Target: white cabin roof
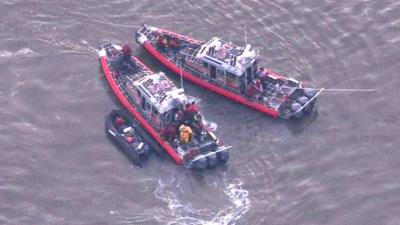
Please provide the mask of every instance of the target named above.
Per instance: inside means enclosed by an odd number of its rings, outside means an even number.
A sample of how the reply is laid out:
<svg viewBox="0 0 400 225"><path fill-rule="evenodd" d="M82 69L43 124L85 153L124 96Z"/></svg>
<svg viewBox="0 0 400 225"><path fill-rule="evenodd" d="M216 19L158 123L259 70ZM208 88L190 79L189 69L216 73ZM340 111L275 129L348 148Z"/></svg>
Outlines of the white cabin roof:
<svg viewBox="0 0 400 225"><path fill-rule="evenodd" d="M251 49L251 45L247 44L245 47L241 47L228 42L214 36L210 41L203 45L201 47L196 56L196 58L208 63L214 65L218 68L232 73L239 76L243 74L248 67L251 66L258 57L258 52Z"/></svg>
<svg viewBox="0 0 400 225"><path fill-rule="evenodd" d="M176 108L178 105L189 101L189 97L185 94L183 88L177 88L174 83L169 80L163 72L158 72L144 77L139 80L132 82L136 89L140 91L141 95L145 97L148 102L161 114L171 109L172 108Z"/></svg>

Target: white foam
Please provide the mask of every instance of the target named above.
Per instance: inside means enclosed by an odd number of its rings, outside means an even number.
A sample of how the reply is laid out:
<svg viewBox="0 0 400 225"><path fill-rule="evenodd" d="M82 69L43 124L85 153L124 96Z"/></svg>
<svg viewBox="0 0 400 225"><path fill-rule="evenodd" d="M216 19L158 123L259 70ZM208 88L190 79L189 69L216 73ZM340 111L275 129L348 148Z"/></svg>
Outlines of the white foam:
<svg viewBox="0 0 400 225"><path fill-rule="evenodd" d="M160 179L158 182L159 185L156 189L154 193L156 197L166 203L167 203L168 210L163 209L161 214L157 215L154 219L164 223L168 220L167 224L182 225L186 224L201 225L233 225L246 213L247 213L251 206L249 196L249 192L243 188L243 183L240 179L235 179L228 181L224 178L224 192L228 198L231 204L223 207L215 214L215 211L211 211L207 214L207 209L197 209L190 203L184 202L177 194L172 191L168 190L168 188L175 188L175 186L181 186L179 181L177 185L175 183L175 178L172 176L168 183ZM216 215L211 218L205 218L205 214L209 215Z"/></svg>
<svg viewBox="0 0 400 225"><path fill-rule="evenodd" d="M19 50L14 52L10 51L5 51L7 50L1 51L0 52L0 57L6 57L23 56L36 55L37 53L32 50L28 48L23 48Z"/></svg>
<svg viewBox="0 0 400 225"><path fill-rule="evenodd" d="M54 39L50 39L36 38L34 39L43 42L47 44L53 45L59 48L61 53L80 54L85 54L90 55L93 53L98 53L98 49L90 45L88 41L83 39L78 42L80 43L75 43L69 40L62 40L58 41Z"/></svg>
<svg viewBox="0 0 400 225"><path fill-rule="evenodd" d="M247 213L251 206L249 197L249 192L243 188L243 181L237 179L232 182L228 184L225 189L225 194L229 197L230 201L235 205L227 209L223 209L217 214L222 216L217 216L213 219L211 224L222 224L220 225L234 224L239 219L246 213Z"/></svg>
<svg viewBox="0 0 400 225"><path fill-rule="evenodd" d="M13 56L13 52L7 51L0 51L0 57L9 57Z"/></svg>

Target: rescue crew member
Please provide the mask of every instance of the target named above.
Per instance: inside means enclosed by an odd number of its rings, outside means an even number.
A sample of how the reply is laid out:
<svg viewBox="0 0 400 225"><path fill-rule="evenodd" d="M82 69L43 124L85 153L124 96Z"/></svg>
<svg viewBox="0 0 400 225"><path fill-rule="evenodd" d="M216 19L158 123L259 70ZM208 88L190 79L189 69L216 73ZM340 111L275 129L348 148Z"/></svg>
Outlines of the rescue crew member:
<svg viewBox="0 0 400 225"><path fill-rule="evenodd" d="M184 113L184 119L185 121L194 122L195 117L198 113L199 112L198 108L194 102L192 103L190 103L185 106L185 109L183 113Z"/></svg>
<svg viewBox="0 0 400 225"><path fill-rule="evenodd" d="M167 141L172 142L176 139L176 129L177 129L175 124L170 124L170 125L163 130L162 130L161 134Z"/></svg>
<svg viewBox="0 0 400 225"><path fill-rule="evenodd" d="M125 137L126 141L130 144L132 144L133 143L135 139L134 136L129 136Z"/></svg>
<svg viewBox="0 0 400 225"><path fill-rule="evenodd" d="M126 72L128 70L134 70L136 69L136 65L134 63L131 58L131 51L129 46L128 45L124 45L122 49L123 56L122 56L120 68L121 72Z"/></svg>
<svg viewBox="0 0 400 225"><path fill-rule="evenodd" d="M157 45L161 52L166 52L166 51L168 47L168 43L169 45L167 37L164 35L161 36L160 34L156 34L156 37Z"/></svg>
<svg viewBox="0 0 400 225"><path fill-rule="evenodd" d="M130 61L131 59L131 51L128 45L124 45L122 49L123 55L123 60L126 61Z"/></svg>
<svg viewBox="0 0 400 225"><path fill-rule="evenodd" d="M177 38L173 37L169 42L169 47L170 47L172 51L176 52L178 51L180 46Z"/></svg>
<svg viewBox="0 0 400 225"><path fill-rule="evenodd" d="M115 124L117 128L118 129L122 130L126 127L127 127L126 121L123 117L119 116L117 116L115 120ZM124 137L126 141L130 144L132 144L133 143L135 139L134 136L133 137L131 133L128 134Z"/></svg>
<svg viewBox="0 0 400 225"><path fill-rule="evenodd" d="M120 127L126 123L125 119L123 117L119 116L117 116L115 120L115 123L117 127Z"/></svg>
<svg viewBox="0 0 400 225"><path fill-rule="evenodd" d="M179 127L180 137L180 142L184 144L188 144L191 140L192 136L192 129L190 127L183 124Z"/></svg>
<svg viewBox="0 0 400 225"><path fill-rule="evenodd" d="M259 77L256 77L253 81L248 91L248 96L251 97L255 97L256 99L260 98L263 92L263 86Z"/></svg>

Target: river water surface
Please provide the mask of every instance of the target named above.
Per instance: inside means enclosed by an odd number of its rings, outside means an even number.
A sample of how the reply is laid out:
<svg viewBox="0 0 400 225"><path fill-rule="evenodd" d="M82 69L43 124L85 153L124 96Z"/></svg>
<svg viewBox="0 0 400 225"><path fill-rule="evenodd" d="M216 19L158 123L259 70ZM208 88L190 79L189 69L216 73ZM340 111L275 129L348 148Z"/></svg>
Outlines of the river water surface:
<svg viewBox="0 0 400 225"><path fill-rule="evenodd" d="M395 0L320 0L263 0L181 1L167 0L121 1L2 0L0 4L0 63L1 71L0 94L0 224L156 224L193 224L332 225L400 225L400 178L399 125L400 104L398 91L400 84L400 3ZM133 33L143 22L205 40L216 35L243 45L246 26L247 41L260 50L263 64L284 75L293 77L315 87L377 89L372 93L354 93L326 92L320 96L317 106L318 110L311 118L301 122L275 120L185 82L184 87L189 94L202 99L201 108L208 120L218 123L217 134L223 138L225 143L233 146L230 160L227 166L202 173L195 173L176 166L168 157L153 155L144 168L134 167L104 135L104 117L110 110L119 107L99 68L96 49L102 40L112 40L118 43L128 42L138 55L155 70L166 70L133 42ZM179 79L169 72L168 77L179 83Z"/></svg>

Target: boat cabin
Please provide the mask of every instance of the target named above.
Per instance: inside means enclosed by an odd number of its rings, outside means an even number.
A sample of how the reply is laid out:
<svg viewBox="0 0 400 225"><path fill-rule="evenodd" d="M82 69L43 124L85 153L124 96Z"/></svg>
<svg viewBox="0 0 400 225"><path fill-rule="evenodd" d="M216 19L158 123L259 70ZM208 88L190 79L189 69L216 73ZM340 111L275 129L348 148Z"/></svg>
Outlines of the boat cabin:
<svg viewBox="0 0 400 225"><path fill-rule="evenodd" d="M230 86L236 88L242 87L242 89L249 84L254 79L257 68L258 52L252 49L249 43L245 47L241 47L216 37L215 37L201 46L195 57L202 65L208 69L208 75L217 80L229 85Z"/></svg>
<svg viewBox="0 0 400 225"><path fill-rule="evenodd" d="M194 100L185 94L183 89L177 87L168 79L164 73L159 72L154 74L148 75L138 80L126 83L128 84L126 89L130 97L132 97L139 106L144 115L159 129L164 128L169 124L174 121L175 115L178 110L182 108L184 104L194 102Z"/></svg>

